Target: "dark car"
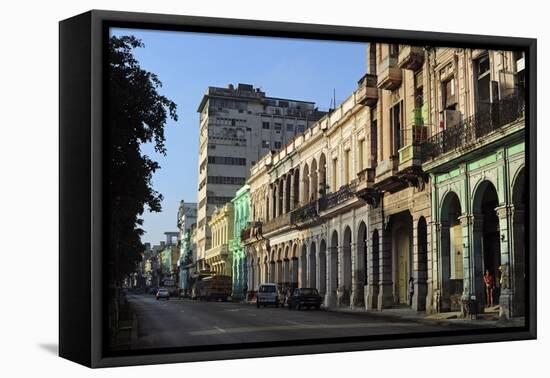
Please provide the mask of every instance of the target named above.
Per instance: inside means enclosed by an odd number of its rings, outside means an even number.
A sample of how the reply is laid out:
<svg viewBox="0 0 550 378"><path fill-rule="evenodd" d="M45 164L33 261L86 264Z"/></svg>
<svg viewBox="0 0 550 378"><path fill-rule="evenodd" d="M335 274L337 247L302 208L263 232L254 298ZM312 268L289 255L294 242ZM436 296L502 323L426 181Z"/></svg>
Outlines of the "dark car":
<svg viewBox="0 0 550 378"><path fill-rule="evenodd" d="M293 291L292 295L289 296L287 300L288 308L289 310L295 308L299 310L302 308L312 308L319 309L323 301L316 288L298 288Z"/></svg>

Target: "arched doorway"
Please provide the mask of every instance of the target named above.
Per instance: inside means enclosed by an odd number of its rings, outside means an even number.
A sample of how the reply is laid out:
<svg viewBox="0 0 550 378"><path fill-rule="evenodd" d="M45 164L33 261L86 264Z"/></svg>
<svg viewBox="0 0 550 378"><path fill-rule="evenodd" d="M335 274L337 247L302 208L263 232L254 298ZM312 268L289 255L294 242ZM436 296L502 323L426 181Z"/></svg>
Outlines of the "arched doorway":
<svg viewBox="0 0 550 378"><path fill-rule="evenodd" d="M299 207L300 203L300 199L299 195L300 191L300 182L299 184L300 178L300 174L299 169L295 169L294 173L293 184L293 208L295 209Z"/></svg>
<svg viewBox="0 0 550 378"><path fill-rule="evenodd" d="M474 269L476 288L476 297L483 299L483 303L488 311L495 311L494 306L498 305L498 299L500 292L498 269L501 263L500 256L500 231L499 220L495 209L499 204L498 194L493 184L488 181L483 181L478 187L475 193L473 202L474 222L474 230L473 234L474 248ZM491 300L488 296L483 284L483 274L488 271L494 279L494 289L492 295L492 300L493 308L490 308Z"/></svg>
<svg viewBox="0 0 550 378"><path fill-rule="evenodd" d="M283 251L281 247L280 249L279 247L277 255L276 268L276 283L281 284L283 283L283 262L282 255Z"/></svg>
<svg viewBox="0 0 550 378"><path fill-rule="evenodd" d="M319 184L319 193L321 197L325 195L327 191L326 170L326 160L325 155L326 154L322 153L319 159L319 166L318 170L319 170L318 180Z"/></svg>
<svg viewBox="0 0 550 378"><path fill-rule="evenodd" d="M308 268L309 272L308 283L309 287L313 287L317 288L317 282L316 271L317 267L316 254L316 245L314 241L310 245L309 255Z"/></svg>
<svg viewBox="0 0 550 378"><path fill-rule="evenodd" d="M292 248L292 254L290 267L291 277L291 288L293 289L298 287L298 248L297 244L294 244Z"/></svg>
<svg viewBox="0 0 550 378"><path fill-rule="evenodd" d="M340 290L340 305L347 306L351 305L351 295L352 271L351 260L352 262L351 254L352 234L351 229L348 225L344 231L342 251L341 283L339 288Z"/></svg>
<svg viewBox="0 0 550 378"><path fill-rule="evenodd" d="M456 193L450 191L442 201L441 212L441 234L440 238L441 248L439 261L441 289L440 293L440 311L458 311L461 309L460 300L463 290L463 246L461 225L459 219L462 213L460 201Z"/></svg>
<svg viewBox="0 0 550 378"><path fill-rule="evenodd" d="M328 282L327 293L332 301L336 296L336 292L338 285L338 234L336 230L334 230L331 237L330 244L330 248L328 256L328 264L329 262L328 271Z"/></svg>
<svg viewBox="0 0 550 378"><path fill-rule="evenodd" d="M286 213L290 212L291 208L291 182L292 176L293 175L289 174L285 176L285 181L284 179L285 185L285 202L284 206L285 208L284 212Z"/></svg>
<svg viewBox="0 0 550 378"><path fill-rule="evenodd" d="M367 284L367 273L366 269L367 263L367 233L366 224L362 221L359 225L358 229L357 238L357 243L356 254L355 258L356 264L355 269L354 267L356 278L356 287L354 287L354 293L353 304L358 306L364 304L364 288Z"/></svg>
<svg viewBox="0 0 550 378"><path fill-rule="evenodd" d="M315 159L313 159L311 165L311 171L310 176L311 180L310 195L310 201L315 200L318 198L318 190L317 183L318 179L317 172L317 164Z"/></svg>
<svg viewBox="0 0 550 378"><path fill-rule="evenodd" d="M302 198L302 204L306 204L309 203L310 196L309 189L309 169L307 164L306 164L303 169L302 180L302 191L303 189Z"/></svg>
<svg viewBox="0 0 550 378"><path fill-rule="evenodd" d="M413 306L417 311L426 311L428 267L427 222L422 215L417 222L417 274L414 293Z"/></svg>
<svg viewBox="0 0 550 378"><path fill-rule="evenodd" d="M326 245L326 241L323 239L320 244L318 263L319 265L319 285L318 289L321 296L324 296L326 292L326 283L327 285L326 278L327 280L326 273L326 266L327 262L326 257L326 251L327 247Z"/></svg>
<svg viewBox="0 0 550 378"><path fill-rule="evenodd" d="M393 266L393 297L394 303L401 304L409 304L409 280L412 276L412 218L409 212L407 211L391 216L391 223L392 252Z"/></svg>
<svg viewBox="0 0 550 378"><path fill-rule="evenodd" d="M278 189L277 194L278 192L277 204L277 213L279 217L285 213L283 199L284 185L284 181L283 179L279 179L278 184Z"/></svg>
<svg viewBox="0 0 550 378"><path fill-rule="evenodd" d="M512 277L513 298L512 317L521 316L525 315L525 300L526 296L525 283L527 278L525 269L526 261L525 250L526 252L526 242L525 235L528 231L525 226L526 218L526 193L525 186L526 180L524 172L526 168L522 168L515 179L512 190L513 216L513 243L511 275Z"/></svg>

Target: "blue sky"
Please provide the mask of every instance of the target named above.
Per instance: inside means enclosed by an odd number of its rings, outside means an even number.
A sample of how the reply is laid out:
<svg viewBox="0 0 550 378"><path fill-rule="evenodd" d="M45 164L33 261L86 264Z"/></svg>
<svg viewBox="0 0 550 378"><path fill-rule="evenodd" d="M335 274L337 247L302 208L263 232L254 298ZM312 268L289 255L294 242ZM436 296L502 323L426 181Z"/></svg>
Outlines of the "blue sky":
<svg viewBox="0 0 550 378"><path fill-rule="evenodd" d="M177 104L179 120L168 122L165 130L167 153L166 157L155 154L151 146L144 146L142 150L161 164L161 169L156 172L153 179L154 188L164 196L162 213L143 213L145 233L142 241L156 244L164 238L164 231L177 231L176 221L179 201L197 202L198 136L199 115L196 110L208 86L226 86L230 83L245 83L260 87L269 96L314 101L321 110L328 110L335 89L336 103L340 102L352 93L366 69L365 55L366 45L361 43L303 40L297 39L218 35L214 34L123 29L111 29L111 35L133 35L141 39L145 47L134 50L134 54L143 68L157 74L164 86L158 90Z"/></svg>

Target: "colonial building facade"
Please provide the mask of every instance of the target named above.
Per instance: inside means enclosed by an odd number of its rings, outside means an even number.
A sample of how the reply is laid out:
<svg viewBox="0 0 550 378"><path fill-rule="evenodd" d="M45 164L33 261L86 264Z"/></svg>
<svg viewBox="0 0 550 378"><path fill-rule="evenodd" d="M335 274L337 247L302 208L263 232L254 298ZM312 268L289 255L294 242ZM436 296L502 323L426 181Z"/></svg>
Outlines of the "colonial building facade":
<svg viewBox="0 0 550 378"><path fill-rule="evenodd" d="M207 269L215 274L232 276L232 257L229 251L229 242L233 234L234 219L233 204L229 202L222 207L216 208L208 225L212 231L212 248L208 249L205 254L205 261Z"/></svg>
<svg viewBox="0 0 550 378"><path fill-rule="evenodd" d="M244 247L241 240L241 233L246 226L250 216L250 189L247 184L237 191L235 198L232 200L234 215L233 236L229 243L229 252L232 258L232 279L233 283L232 296L233 300L240 300L245 299L247 291L247 276L246 255Z"/></svg>
<svg viewBox="0 0 550 378"><path fill-rule="evenodd" d="M525 297L524 279L525 249L523 222L525 209L524 98L523 54L514 52L376 44L368 44L368 73L359 81L357 90L335 109L278 151L267 154L253 166L247 183L250 187L250 221L242 234L247 256L248 288L253 294L260 282L275 282L285 286L316 287L325 298L325 305L360 307L379 310L397 305L410 306L415 310L431 312L460 310L464 301L476 301L481 312L489 302L483 287L483 273L487 272L497 279L494 302L500 306L500 316L522 316Z"/></svg>

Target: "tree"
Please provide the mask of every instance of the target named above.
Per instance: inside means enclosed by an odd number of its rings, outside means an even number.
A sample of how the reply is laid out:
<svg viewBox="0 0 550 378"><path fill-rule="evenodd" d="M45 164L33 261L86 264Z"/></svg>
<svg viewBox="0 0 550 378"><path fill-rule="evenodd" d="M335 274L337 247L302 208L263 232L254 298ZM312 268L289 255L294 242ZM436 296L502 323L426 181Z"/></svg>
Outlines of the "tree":
<svg viewBox="0 0 550 378"><path fill-rule="evenodd" d="M140 147L144 143L153 143L156 152L166 156L164 128L169 117L177 122L176 104L156 91L163 85L155 74L142 69L133 55L133 49L144 47L143 43L133 36L112 37L109 41L109 59L107 108L108 122L107 128L108 162L105 166L108 171L106 199L108 203L109 244L108 259L109 283L115 285L128 274L134 271L144 249L141 238L144 232L142 228L143 220L141 216L146 209L153 212L161 212L162 194L154 190L152 184L152 174L161 167L158 163L142 153Z"/></svg>

